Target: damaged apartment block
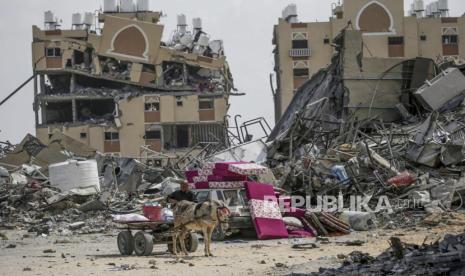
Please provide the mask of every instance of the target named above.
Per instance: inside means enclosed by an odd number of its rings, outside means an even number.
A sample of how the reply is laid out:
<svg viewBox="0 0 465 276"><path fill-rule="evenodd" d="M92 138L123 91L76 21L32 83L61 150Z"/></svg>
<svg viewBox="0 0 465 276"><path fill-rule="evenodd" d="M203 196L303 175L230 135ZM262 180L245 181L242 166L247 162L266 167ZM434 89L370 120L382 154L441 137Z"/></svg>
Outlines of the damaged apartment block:
<svg viewBox="0 0 465 276"><path fill-rule="evenodd" d="M36 135L43 142L47 144L54 131L58 131L104 153L135 157L141 154L141 147L157 152L192 148L199 143L227 143L225 118L229 106L228 99L234 89L232 77L224 53L222 40L213 40L203 31L201 18L194 18L192 30L188 29L186 15L178 15L178 26L169 42L161 41L164 28L159 22L162 13L149 11L145 1L139 1L136 9L131 5L116 10L110 1L106 1L103 12L98 13L72 14L72 29L61 29L53 13L49 11L45 13L44 29L34 26L32 43L35 97Z"/></svg>

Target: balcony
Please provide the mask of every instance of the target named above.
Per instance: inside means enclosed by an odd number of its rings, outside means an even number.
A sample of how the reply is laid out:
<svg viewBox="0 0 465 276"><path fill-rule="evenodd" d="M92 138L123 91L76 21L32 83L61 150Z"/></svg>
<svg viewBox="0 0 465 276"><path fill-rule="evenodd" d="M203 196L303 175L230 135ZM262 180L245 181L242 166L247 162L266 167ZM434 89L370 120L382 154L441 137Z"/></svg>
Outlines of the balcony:
<svg viewBox="0 0 465 276"><path fill-rule="evenodd" d="M289 50L289 56L292 57L310 57L311 55L311 50L308 48L296 48L298 49L293 49Z"/></svg>

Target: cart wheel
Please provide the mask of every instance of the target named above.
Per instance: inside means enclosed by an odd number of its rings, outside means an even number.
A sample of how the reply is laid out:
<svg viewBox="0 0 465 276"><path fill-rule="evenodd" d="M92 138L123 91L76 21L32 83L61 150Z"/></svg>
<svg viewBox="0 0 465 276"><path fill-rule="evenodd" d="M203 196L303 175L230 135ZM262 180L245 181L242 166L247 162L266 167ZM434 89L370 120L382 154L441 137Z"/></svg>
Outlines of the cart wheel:
<svg viewBox="0 0 465 276"><path fill-rule="evenodd" d="M195 233L190 233L187 236L185 241L186 249L189 253L192 253L196 251L198 247L199 243L199 238L197 234Z"/></svg>
<svg viewBox="0 0 465 276"><path fill-rule="evenodd" d="M140 231L135 234L134 239L134 249L137 256L148 256L152 253L153 249L153 237L149 234L148 234L143 231Z"/></svg>
<svg viewBox="0 0 465 276"><path fill-rule="evenodd" d="M121 254L125 256L129 256L130 254L131 256L134 251L134 239L131 232L129 231L123 231L118 234L117 241L118 248Z"/></svg>

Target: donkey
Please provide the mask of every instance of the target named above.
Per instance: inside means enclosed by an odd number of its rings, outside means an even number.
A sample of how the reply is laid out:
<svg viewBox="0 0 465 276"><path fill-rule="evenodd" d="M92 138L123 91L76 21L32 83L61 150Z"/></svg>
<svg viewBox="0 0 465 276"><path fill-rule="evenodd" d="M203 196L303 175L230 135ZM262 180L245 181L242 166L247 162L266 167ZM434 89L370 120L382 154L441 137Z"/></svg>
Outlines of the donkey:
<svg viewBox="0 0 465 276"><path fill-rule="evenodd" d="M177 256L177 240L179 237L182 252L186 255L188 255L185 245L185 239L187 234L191 231L201 231L203 235L205 247L204 251L206 257L213 256L210 250L210 247L212 234L219 222L221 227L225 232L228 227L228 220L230 212L226 205L222 202L217 200L211 200L211 199L202 203L195 203L187 201L183 201L177 202L173 210L174 216L173 252Z"/></svg>

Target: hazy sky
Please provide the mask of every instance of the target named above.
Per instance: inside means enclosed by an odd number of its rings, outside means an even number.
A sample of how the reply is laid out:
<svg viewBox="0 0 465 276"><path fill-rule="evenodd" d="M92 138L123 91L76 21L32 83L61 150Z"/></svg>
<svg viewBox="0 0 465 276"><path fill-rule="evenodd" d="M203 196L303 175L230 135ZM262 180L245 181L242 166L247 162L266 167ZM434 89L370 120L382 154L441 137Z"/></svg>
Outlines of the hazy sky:
<svg viewBox="0 0 465 276"><path fill-rule="evenodd" d="M262 116L273 125L273 103L269 83L269 74L273 71L272 41L272 30L285 6L290 3L297 3L300 21L327 21L330 14L330 4L337 1L317 0L155 0L150 0L150 9L161 10L167 16L161 19L165 27L165 40L176 26L176 14L183 13L188 16L188 23L194 17L202 17L205 31L211 35L212 39L223 39L228 60L231 67L236 86L240 92L245 92L248 96L232 97L230 115L242 114L244 120ZM95 11L103 5L103 0L18 0L14 1L1 1L0 18L0 34L2 38L0 53L2 64L0 68L0 101L32 75L31 54L32 25L43 26L43 11L52 10L62 20L64 28L69 28L72 12ZM34 114L32 110L33 88L31 83L0 108L0 140L20 141L28 133L34 134ZM460 16L465 10L465 0L449 0L451 16ZM406 7L413 0L405 0Z"/></svg>

